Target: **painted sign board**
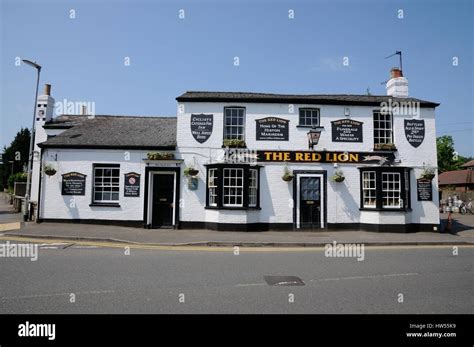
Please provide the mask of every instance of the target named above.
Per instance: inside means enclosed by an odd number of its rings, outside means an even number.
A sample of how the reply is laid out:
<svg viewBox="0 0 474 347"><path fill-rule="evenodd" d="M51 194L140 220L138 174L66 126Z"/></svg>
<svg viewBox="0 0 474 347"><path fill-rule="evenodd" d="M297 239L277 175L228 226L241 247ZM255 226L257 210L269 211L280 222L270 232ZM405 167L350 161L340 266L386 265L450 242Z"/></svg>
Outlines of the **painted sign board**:
<svg viewBox="0 0 474 347"><path fill-rule="evenodd" d="M341 119L331 122L332 128L332 142L363 142L363 123L361 122L350 119Z"/></svg>
<svg viewBox="0 0 474 347"><path fill-rule="evenodd" d="M405 135L407 140L412 146L416 148L420 146L424 140L425 134L425 124L424 120L410 119L404 119L404 125Z"/></svg>
<svg viewBox="0 0 474 347"><path fill-rule="evenodd" d="M289 141L289 120L276 117L267 117L260 119L256 119L256 141Z"/></svg>
<svg viewBox="0 0 474 347"><path fill-rule="evenodd" d="M192 135L197 142L202 143L206 142L211 135L213 130L213 114L192 114L190 122L191 131Z"/></svg>
<svg viewBox="0 0 474 347"><path fill-rule="evenodd" d="M70 172L62 175L62 195L85 195L86 175L76 172Z"/></svg>
<svg viewBox="0 0 474 347"><path fill-rule="evenodd" d="M140 174L134 172L124 174L125 177L124 182L124 196L127 197L139 197L140 195Z"/></svg>

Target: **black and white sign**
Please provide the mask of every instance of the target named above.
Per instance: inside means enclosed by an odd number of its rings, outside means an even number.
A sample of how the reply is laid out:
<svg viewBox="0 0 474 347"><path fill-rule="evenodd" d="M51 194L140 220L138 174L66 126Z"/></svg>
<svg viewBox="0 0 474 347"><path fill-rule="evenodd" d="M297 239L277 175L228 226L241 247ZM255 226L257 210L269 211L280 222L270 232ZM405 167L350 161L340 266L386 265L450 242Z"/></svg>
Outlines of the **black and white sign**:
<svg viewBox="0 0 474 347"><path fill-rule="evenodd" d="M213 114L191 114L191 132L193 136L197 142L202 143L206 142L211 135L213 130Z"/></svg>
<svg viewBox="0 0 474 347"><path fill-rule="evenodd" d="M422 179L417 179L417 197L418 201L432 201L432 180L426 179L420 178Z"/></svg>
<svg viewBox="0 0 474 347"><path fill-rule="evenodd" d="M257 119L256 122L256 141L289 141L289 120L275 117L265 117L267 118Z"/></svg>
<svg viewBox="0 0 474 347"><path fill-rule="evenodd" d="M416 148L420 146L424 139L425 135L425 125L424 120L409 119L405 119L404 121L405 135L408 141L412 146Z"/></svg>
<svg viewBox="0 0 474 347"><path fill-rule="evenodd" d="M62 195L85 195L86 175L76 172L71 172L62 175Z"/></svg>
<svg viewBox="0 0 474 347"><path fill-rule="evenodd" d="M331 122L332 126L332 142L363 142L363 123L361 122L350 119L341 119Z"/></svg>
<svg viewBox="0 0 474 347"><path fill-rule="evenodd" d="M124 185L124 196L127 197L139 197L140 195L140 174L134 172L130 172L125 174Z"/></svg>

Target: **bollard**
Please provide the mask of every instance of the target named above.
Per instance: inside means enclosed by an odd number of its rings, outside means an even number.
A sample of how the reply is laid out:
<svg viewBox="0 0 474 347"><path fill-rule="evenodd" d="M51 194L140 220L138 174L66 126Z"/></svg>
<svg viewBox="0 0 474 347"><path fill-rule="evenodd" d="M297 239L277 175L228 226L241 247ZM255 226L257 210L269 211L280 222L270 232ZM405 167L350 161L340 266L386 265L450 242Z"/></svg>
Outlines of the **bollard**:
<svg viewBox="0 0 474 347"><path fill-rule="evenodd" d="M445 232L449 233L452 233L452 214L450 211L448 214L447 222L444 232L447 233Z"/></svg>

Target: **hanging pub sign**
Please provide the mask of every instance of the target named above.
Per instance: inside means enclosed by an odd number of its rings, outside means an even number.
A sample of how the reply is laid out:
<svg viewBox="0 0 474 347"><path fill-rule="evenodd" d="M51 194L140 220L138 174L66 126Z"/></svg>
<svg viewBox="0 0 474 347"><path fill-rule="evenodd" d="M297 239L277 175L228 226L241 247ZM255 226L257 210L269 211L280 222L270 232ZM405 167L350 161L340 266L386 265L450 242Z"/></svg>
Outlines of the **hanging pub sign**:
<svg viewBox="0 0 474 347"><path fill-rule="evenodd" d="M124 196L127 197L139 197L140 195L140 174L134 172L130 172L125 174L124 185Z"/></svg>
<svg viewBox="0 0 474 347"><path fill-rule="evenodd" d="M421 178L417 180L417 200L420 201L432 201L432 180Z"/></svg>
<svg viewBox="0 0 474 347"><path fill-rule="evenodd" d="M363 142L363 123L361 122L350 119L341 119L331 122L332 128L332 142Z"/></svg>
<svg viewBox="0 0 474 347"><path fill-rule="evenodd" d="M86 175L76 172L70 172L62 175L62 195L85 195Z"/></svg>
<svg viewBox="0 0 474 347"><path fill-rule="evenodd" d="M394 161L395 157L392 152L353 152L331 151L282 151L260 150L255 152L257 153L257 162L286 162L309 163L354 163L369 164L377 163L380 165L388 164Z"/></svg>
<svg viewBox="0 0 474 347"><path fill-rule="evenodd" d="M268 117L260 119L256 119L256 141L289 141L289 120L284 119L275 117Z"/></svg>
<svg viewBox="0 0 474 347"><path fill-rule="evenodd" d="M190 122L191 122L191 132L196 141L202 144L202 143L206 142L211 135L213 130L213 114L192 114Z"/></svg>
<svg viewBox="0 0 474 347"><path fill-rule="evenodd" d="M404 123L405 135L407 140L412 146L416 148L420 146L424 139L425 135L425 124L424 120L410 119L404 119Z"/></svg>

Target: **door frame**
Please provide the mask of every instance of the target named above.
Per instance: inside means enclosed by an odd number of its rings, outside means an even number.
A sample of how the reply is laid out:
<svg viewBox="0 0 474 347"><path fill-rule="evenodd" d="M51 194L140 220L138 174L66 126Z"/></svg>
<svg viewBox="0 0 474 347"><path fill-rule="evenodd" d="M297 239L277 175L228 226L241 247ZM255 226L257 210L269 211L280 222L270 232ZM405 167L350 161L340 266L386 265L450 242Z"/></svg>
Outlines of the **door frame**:
<svg viewBox="0 0 474 347"><path fill-rule="evenodd" d="M316 177L320 178L320 204L321 208L320 217L321 223L320 228L323 229L327 227L327 222L326 224L327 216L327 170L294 170L293 173L295 176L293 184L293 198L294 202L293 215L293 222L296 229L301 229L300 220L300 181L301 177Z"/></svg>
<svg viewBox="0 0 474 347"><path fill-rule="evenodd" d="M153 176L162 174L173 175L174 177L174 183L173 187L174 191L173 198L173 213L172 228L176 229L179 225L179 202L180 176L180 168L152 167L145 167L145 183L144 206L144 223L145 227L150 229L154 227L152 227L152 216L153 208L152 204L153 194Z"/></svg>

